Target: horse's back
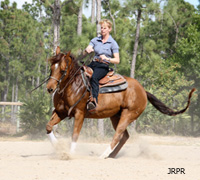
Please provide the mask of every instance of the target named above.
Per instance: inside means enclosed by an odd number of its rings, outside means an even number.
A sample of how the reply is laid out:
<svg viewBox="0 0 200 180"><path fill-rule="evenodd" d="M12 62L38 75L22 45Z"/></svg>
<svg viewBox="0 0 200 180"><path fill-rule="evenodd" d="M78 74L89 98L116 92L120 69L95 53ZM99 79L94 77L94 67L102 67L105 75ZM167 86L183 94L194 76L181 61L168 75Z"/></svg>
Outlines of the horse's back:
<svg viewBox="0 0 200 180"><path fill-rule="evenodd" d="M145 91L141 84L135 79L128 77L124 76L124 77L127 81L128 85L127 89L122 91L111 93L99 94L99 107L98 109L100 114L115 114L119 111L123 109L127 109L131 110L136 109L140 109L140 111L143 111L145 109L147 102L147 96Z"/></svg>

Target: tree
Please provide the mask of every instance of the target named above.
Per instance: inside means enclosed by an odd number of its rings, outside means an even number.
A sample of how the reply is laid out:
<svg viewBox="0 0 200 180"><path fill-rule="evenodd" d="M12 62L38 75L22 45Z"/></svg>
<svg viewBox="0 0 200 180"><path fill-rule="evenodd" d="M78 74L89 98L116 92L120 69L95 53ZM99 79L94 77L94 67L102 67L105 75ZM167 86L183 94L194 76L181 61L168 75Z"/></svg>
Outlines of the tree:
<svg viewBox="0 0 200 180"><path fill-rule="evenodd" d="M96 2L97 4L96 8L97 6L96 15L96 22L97 36L100 36L101 30L100 24L99 23L101 20L101 0L97 0Z"/></svg>
<svg viewBox="0 0 200 180"><path fill-rule="evenodd" d="M42 46L41 41L43 36L39 28L39 23L32 18L27 12L21 10L17 10L14 5L12 7L1 9L1 21L2 19L1 29L3 29L1 36L1 41L2 51L1 55L2 60L9 60L4 62L7 64L4 64L8 71L13 73L6 73L9 77L11 84L15 84L17 89L20 81L21 83L23 77L26 77L27 73L29 73L29 69L35 67L35 65L39 59L36 54L42 58L42 51L37 48ZM5 3L4 5L2 1L2 4L5 8ZM28 60L30 63L26 64ZM6 48L2 48L5 46L6 44ZM33 66L31 67L31 62ZM34 57L38 59L34 59Z"/></svg>
<svg viewBox="0 0 200 180"><path fill-rule="evenodd" d="M0 32L0 48L1 69L3 73L0 74L0 78L2 83L0 85L0 89L6 89L1 91L2 98L4 97L3 101L17 101L29 91L32 85L39 82L40 77L43 77L43 68L45 64L45 55L43 43L43 30L41 25L35 18L35 16L31 16L27 11L17 9L17 4L13 2L12 6L9 5L9 1L2 1L1 4L2 9L0 9L1 29L4 30ZM16 120L13 115L17 110L12 106L11 113L11 117L12 121Z"/></svg>
<svg viewBox="0 0 200 180"><path fill-rule="evenodd" d="M178 41L176 52L173 57L173 61L175 61L181 64L180 68L178 70L184 73L188 80L193 80L194 82L194 87L200 87L200 75L199 71L200 65L199 61L200 55L200 44L199 40L200 36L200 28L198 21L195 20L200 20L200 16L198 15L197 14L193 21L193 24L189 26L186 32L186 37L185 37ZM195 104L194 103L191 109L190 107L189 113L191 117L191 133L194 135L200 133L200 127L198 127L200 114L198 109L200 108L200 102L199 104L200 99L200 95L198 92L197 99L197 100Z"/></svg>
<svg viewBox="0 0 200 180"><path fill-rule="evenodd" d="M95 4L96 0L92 0L91 11L91 23L94 24L95 22Z"/></svg>
<svg viewBox="0 0 200 180"><path fill-rule="evenodd" d="M101 7L98 11L99 15L97 23L100 21L101 17L109 19L113 22L113 28L112 35L120 46L120 63L117 72L130 77L132 60L135 59L135 66L134 75L146 89L154 94L160 99L172 108L183 107L189 90L193 86L199 89L199 65L198 61L199 57L199 10L197 11L188 3L182 0L178 1L166 0L162 7L156 1L138 0L131 1L107 0L101 2ZM80 11L80 4L81 0L68 0L64 1L52 0L34 0L32 4L25 3L22 10L17 9L16 2L9 6L9 0L1 1L0 18L1 23L0 40L0 86L1 100L6 101L22 101L24 97L31 88L39 84L41 80L49 74L46 59L53 55L53 43L55 38L59 42L63 52L71 50L73 54L77 55L86 48L90 40L97 35L97 28L96 24L92 24L91 20L82 15L82 35L77 35L77 31L80 23L78 23L78 15ZM199 118L199 95L197 92L196 97L198 101L193 102L194 106L187 112L183 115L179 117L167 117L160 114L152 107L148 105L146 110L137 122L137 129L141 132L152 132L164 134L174 133L179 134L189 134L198 135L200 127ZM104 135L108 134L110 126L110 122L104 119L103 122L104 131L99 129ZM56 20L55 25L56 29L60 28L60 34L54 38L54 19ZM49 96L42 100L47 104L51 101ZM0 110L6 113L12 111L7 107ZM137 21L139 9L142 12ZM58 12L53 12L54 7L57 7ZM45 86L42 92L38 89L38 93L44 93ZM98 126L99 121L93 124ZM52 18L58 13L57 18ZM41 14L45 11L45 16Z"/></svg>
<svg viewBox="0 0 200 180"><path fill-rule="evenodd" d="M137 0L133 1L127 1L125 4L125 11L128 11L129 14L135 15L136 19L136 29L134 45L132 53L133 54L132 58L131 65L130 77L134 77L135 71L136 59L138 51L139 38L140 34L140 28L141 20L142 18L144 22L144 17L148 19L149 19L148 15L149 16L155 13L155 12L158 8L158 4L153 2L153 1L144 0L140 1ZM141 14L145 13L144 14L144 15Z"/></svg>
<svg viewBox="0 0 200 180"><path fill-rule="evenodd" d="M79 37L82 33L82 14L83 16L82 12L83 14L82 8L83 4L81 1L78 13L78 17L77 30L77 34Z"/></svg>
<svg viewBox="0 0 200 180"><path fill-rule="evenodd" d="M34 93L30 96L28 96L22 100L25 104L22 107L20 112L21 126L23 133L29 134L31 136L39 136L37 135L43 136L45 131L45 128L44 128L50 117L51 106L50 108L49 105L48 101L46 101L48 94L44 95L42 91L41 90L38 94Z"/></svg>
<svg viewBox="0 0 200 180"><path fill-rule="evenodd" d="M45 4L43 5L47 8L50 8L52 13L52 23L54 35L53 38L53 50L55 55L56 48L60 45L60 24L61 12L61 8L71 2L73 2L73 0L69 0L65 1L62 3L61 4L60 0L54 0L51 4L51 1L45 0L40 0Z"/></svg>

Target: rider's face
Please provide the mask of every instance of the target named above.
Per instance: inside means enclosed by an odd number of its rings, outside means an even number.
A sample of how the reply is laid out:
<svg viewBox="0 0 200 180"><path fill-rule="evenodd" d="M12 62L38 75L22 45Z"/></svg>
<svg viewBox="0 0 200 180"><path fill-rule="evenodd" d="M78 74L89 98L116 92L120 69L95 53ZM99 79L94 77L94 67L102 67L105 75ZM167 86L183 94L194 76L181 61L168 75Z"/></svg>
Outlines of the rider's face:
<svg viewBox="0 0 200 180"><path fill-rule="evenodd" d="M101 35L106 36L107 34L108 36L111 30L111 28L109 28L107 23L105 23L101 25Z"/></svg>

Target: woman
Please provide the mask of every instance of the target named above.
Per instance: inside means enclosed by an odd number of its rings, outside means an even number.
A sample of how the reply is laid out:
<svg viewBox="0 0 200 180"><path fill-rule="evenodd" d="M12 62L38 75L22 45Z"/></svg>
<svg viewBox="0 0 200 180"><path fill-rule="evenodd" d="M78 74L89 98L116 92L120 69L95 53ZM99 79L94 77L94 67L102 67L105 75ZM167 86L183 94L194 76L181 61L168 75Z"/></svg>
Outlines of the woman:
<svg viewBox="0 0 200 180"><path fill-rule="evenodd" d="M101 30L101 36L93 38L86 49L87 54L88 53L95 52L95 55L93 60L89 66L93 69L93 74L90 81L92 89L92 95L90 99L90 101L87 106L88 111L92 112L96 109L98 100L99 86L99 80L105 76L109 71L109 64L111 63L115 64L119 64L120 60L119 55L119 47L117 43L112 37L110 33L112 29L112 24L110 20L105 19L101 21L100 20Z"/></svg>

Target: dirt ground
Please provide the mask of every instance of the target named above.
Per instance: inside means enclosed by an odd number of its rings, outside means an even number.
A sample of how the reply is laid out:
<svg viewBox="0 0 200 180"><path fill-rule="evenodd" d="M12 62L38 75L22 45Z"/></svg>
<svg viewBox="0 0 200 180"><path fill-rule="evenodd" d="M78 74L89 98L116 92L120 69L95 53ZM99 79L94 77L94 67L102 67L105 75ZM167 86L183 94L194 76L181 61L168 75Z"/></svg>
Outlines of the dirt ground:
<svg viewBox="0 0 200 180"><path fill-rule="evenodd" d="M136 135L129 140L115 159L99 159L100 154L106 149L109 143L89 143L89 141L79 141L75 155L71 156L68 155L69 139L61 139L58 146L55 150L47 139L42 141L29 141L22 139L0 138L0 179L3 180L128 180L200 180L200 138L171 137L167 137L151 135ZM176 174L169 174L169 168L182 168L182 175L180 172Z"/></svg>

